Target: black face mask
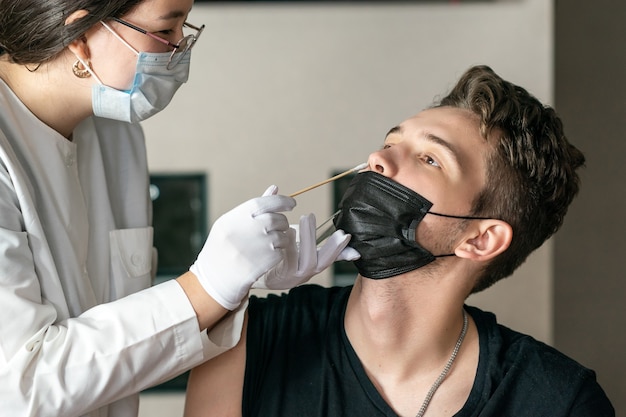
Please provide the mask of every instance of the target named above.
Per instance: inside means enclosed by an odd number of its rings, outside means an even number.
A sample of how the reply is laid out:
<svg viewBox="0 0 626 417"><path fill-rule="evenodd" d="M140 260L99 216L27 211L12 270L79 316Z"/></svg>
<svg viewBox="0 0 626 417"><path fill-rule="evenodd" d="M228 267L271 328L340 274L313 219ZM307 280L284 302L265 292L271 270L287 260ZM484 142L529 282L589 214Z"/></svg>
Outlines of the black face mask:
<svg viewBox="0 0 626 417"><path fill-rule="evenodd" d="M339 205L339 213L334 219L335 227L353 235L349 245L358 251L362 257L354 262L361 276L374 279L384 279L414 270L433 262L437 257L455 255L449 254L436 256L416 243L416 230L419 223L430 210L432 203L422 196L408 188L384 176L372 171L367 171L356 175L346 191ZM461 219L479 219L479 217L469 217L446 215L430 212L430 214Z"/></svg>

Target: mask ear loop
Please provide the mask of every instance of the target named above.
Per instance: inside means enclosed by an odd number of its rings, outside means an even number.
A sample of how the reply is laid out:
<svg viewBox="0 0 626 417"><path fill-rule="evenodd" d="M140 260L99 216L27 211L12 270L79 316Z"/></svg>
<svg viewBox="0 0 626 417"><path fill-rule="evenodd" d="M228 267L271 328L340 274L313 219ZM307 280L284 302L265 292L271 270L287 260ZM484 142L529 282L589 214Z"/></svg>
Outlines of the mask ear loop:
<svg viewBox="0 0 626 417"><path fill-rule="evenodd" d="M414 219L411 223L408 229L404 231L404 236L412 242L417 242L416 237L416 231L418 224L422 221L421 217L420 219ZM448 215L440 213L432 212L429 211L424 214L430 214L442 217L455 219L468 220L488 220L492 217L468 216L464 216ZM432 255L437 258L456 256L453 252L448 254Z"/></svg>
<svg viewBox="0 0 626 417"><path fill-rule="evenodd" d="M425 214L430 214L442 217L455 219L470 220L488 220L493 218L491 217L469 216L465 216L449 215L440 213L432 212L431 213L430 211Z"/></svg>
<svg viewBox="0 0 626 417"><path fill-rule="evenodd" d="M139 55L139 52L135 49L126 41L119 35L108 25L104 21L100 21L101 24L119 40L131 50L136 54ZM99 84L104 85L104 84L95 73L91 67L91 66L87 64L84 60L77 56L76 57L83 66L94 78Z"/></svg>
<svg viewBox="0 0 626 417"><path fill-rule="evenodd" d="M433 212L429 212L426 214L430 214L446 218L448 218L466 220L489 220L494 218L492 217L470 216L462 216L450 215L439 213ZM456 256L455 254L447 254L443 255L437 255L434 257L439 257Z"/></svg>
<svg viewBox="0 0 626 417"><path fill-rule="evenodd" d="M423 216L421 218L417 219L413 219L408 228L403 231L403 234L405 238L411 242L417 242L416 230L418 225L422 220Z"/></svg>
<svg viewBox="0 0 626 417"><path fill-rule="evenodd" d="M107 24L103 21L99 22L108 30L119 40L137 55L140 55L140 52L133 47L125 40L118 34Z"/></svg>
<svg viewBox="0 0 626 417"><path fill-rule="evenodd" d="M103 84L102 82L89 65L81 58L76 55L75 55L77 59L83 66L85 70L89 72L99 84Z"/></svg>
<svg viewBox="0 0 626 417"><path fill-rule="evenodd" d="M407 230L406 228L403 232L404 237L412 242L417 243L416 235L416 231L418 224L422 221L423 217L419 219L413 219ZM449 254L435 255L431 253L431 255L435 258L454 256L457 256L453 253ZM428 214L429 212L424 213ZM421 248L426 250L423 247Z"/></svg>

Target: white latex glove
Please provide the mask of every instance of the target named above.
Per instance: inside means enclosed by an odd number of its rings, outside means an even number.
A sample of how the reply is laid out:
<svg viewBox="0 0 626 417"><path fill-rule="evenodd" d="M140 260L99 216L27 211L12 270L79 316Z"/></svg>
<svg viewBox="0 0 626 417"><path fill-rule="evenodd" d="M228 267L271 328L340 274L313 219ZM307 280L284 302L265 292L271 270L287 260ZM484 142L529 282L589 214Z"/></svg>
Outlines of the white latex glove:
<svg viewBox="0 0 626 417"><path fill-rule="evenodd" d="M341 230L336 231L318 248L316 242L316 220L313 214L301 217L299 225L300 239L299 245L289 245L284 249L285 255L283 260L253 284L253 288L279 290L289 289L305 282L328 267L337 260L354 260L360 257L359 253L354 249L346 246L352 237Z"/></svg>
<svg viewBox="0 0 626 417"><path fill-rule="evenodd" d="M277 212L292 210L296 203L293 198L276 194L278 190L276 186L270 186L261 197L252 199L240 205L223 215L215 222L201 251L190 270L196 275L204 289L221 305L227 309L232 310L236 308L247 294L252 284L261 276L283 259L285 248L292 248L296 246L296 232L290 228L286 216Z"/></svg>

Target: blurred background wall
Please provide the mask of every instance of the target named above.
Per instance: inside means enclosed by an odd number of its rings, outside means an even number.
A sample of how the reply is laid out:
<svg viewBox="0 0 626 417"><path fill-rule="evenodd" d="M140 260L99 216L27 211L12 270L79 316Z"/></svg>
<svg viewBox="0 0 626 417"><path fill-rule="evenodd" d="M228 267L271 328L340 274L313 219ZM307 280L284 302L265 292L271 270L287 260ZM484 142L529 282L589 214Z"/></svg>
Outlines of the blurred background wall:
<svg viewBox="0 0 626 417"><path fill-rule="evenodd" d="M589 166L583 178L583 193L561 232L531 256L515 275L467 302L495 312L501 322L562 349L587 366L597 370L600 381L617 407L624 393L625 366L617 352L624 351L623 316L624 273L618 269L619 248L624 249L624 189L617 181L624 165L615 160L622 155L612 146L624 132L624 81L613 79L624 73L623 48L596 48L624 38L623 25L606 9L607 26L598 16L602 1L591 5L581 0L486 0L482 1L388 2L197 2L188 21L208 26L193 51L191 77L165 112L145 122L151 171L161 173L207 172L209 224L227 210L252 197L260 195L270 183L278 185L282 193L290 193L365 161L370 152L380 147L388 129L416 113L447 92L463 71L473 64L487 64L505 78L523 86L563 114L571 141L589 154ZM325 186L297 197L298 205L288 216L294 224L301 214L313 212L320 222L332 214L331 187ZM144 393L140 412L142 416L181 416L184 393ZM313 279L324 286L333 283L330 271ZM613 94L614 101L608 112L604 102ZM611 88L616 81L621 82L621 90ZM608 70L621 61L621 69ZM599 80L605 89L593 88ZM610 205L613 198L620 200L619 205Z"/></svg>
<svg viewBox="0 0 626 417"><path fill-rule="evenodd" d="M626 416L626 337L624 331L626 320L626 271L624 265L626 246L626 164L622 161L626 151L626 26L626 2L606 0L591 2L583 0L557 0L555 18L555 105L562 117L570 139L582 149L588 161L582 176L583 186L579 197L574 201L564 227L554 238L554 317L554 346L597 371L599 380L615 406L617 416Z"/></svg>

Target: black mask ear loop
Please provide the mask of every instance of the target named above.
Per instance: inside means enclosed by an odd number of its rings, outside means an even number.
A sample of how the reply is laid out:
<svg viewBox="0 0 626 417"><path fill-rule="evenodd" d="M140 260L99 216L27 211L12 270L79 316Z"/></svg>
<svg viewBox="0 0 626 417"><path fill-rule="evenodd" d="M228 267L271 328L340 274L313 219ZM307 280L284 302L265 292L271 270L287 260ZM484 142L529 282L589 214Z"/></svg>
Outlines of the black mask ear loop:
<svg viewBox="0 0 626 417"><path fill-rule="evenodd" d="M488 220L493 218L491 217L469 216L464 216L450 215L434 212L429 211L425 214L430 214L442 217L449 218L467 220Z"/></svg>
<svg viewBox="0 0 626 417"><path fill-rule="evenodd" d="M486 220L491 219L491 217L469 216L464 216L450 215L434 212L429 211L425 214L430 214L441 217L448 218L464 220ZM416 242L416 231L417 227L421 220L413 220L410 225L408 230L405 230L404 233L405 237L411 241ZM437 258L456 256L453 252L449 254L433 255L436 259Z"/></svg>
<svg viewBox="0 0 626 417"><path fill-rule="evenodd" d="M412 242L417 242L416 237L416 231L417 227L421 221L421 219L417 220L413 220L409 226L409 228L404 230L403 233L406 239L407 239ZM432 257L437 258L453 256L456 254L452 253L450 254L435 255L431 254ZM429 215L429 212L425 213Z"/></svg>

